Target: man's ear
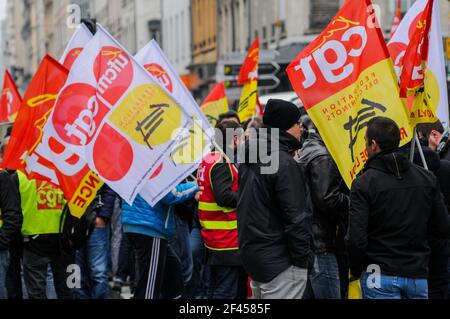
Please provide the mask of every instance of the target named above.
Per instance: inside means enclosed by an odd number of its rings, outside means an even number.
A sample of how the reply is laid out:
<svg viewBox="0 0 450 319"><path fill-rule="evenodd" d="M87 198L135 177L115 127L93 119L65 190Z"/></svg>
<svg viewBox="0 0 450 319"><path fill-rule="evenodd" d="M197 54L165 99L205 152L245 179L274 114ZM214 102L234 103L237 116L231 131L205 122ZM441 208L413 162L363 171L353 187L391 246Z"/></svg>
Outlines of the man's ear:
<svg viewBox="0 0 450 319"><path fill-rule="evenodd" d="M372 151L375 152L379 150L379 146L377 142L375 140L371 140L370 142L370 146Z"/></svg>

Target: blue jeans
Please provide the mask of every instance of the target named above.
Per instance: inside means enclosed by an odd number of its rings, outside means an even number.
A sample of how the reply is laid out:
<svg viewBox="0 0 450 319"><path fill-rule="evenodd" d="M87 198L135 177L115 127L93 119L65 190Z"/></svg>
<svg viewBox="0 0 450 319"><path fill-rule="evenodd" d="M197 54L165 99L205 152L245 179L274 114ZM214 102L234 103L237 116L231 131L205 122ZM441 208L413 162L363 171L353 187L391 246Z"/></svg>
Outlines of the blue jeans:
<svg viewBox="0 0 450 319"><path fill-rule="evenodd" d="M10 259L8 250L0 250L0 298L1 300L8 299L8 295L6 287L6 277L9 265L9 259Z"/></svg>
<svg viewBox="0 0 450 319"><path fill-rule="evenodd" d="M206 299L206 297L208 286L209 266L205 264L206 255L206 251L200 229L198 228L194 228L191 233L190 237L190 241L192 250L193 262L193 270L192 277L189 283L186 288L186 294L188 299Z"/></svg>
<svg viewBox="0 0 450 319"><path fill-rule="evenodd" d="M336 300L341 299L341 290L338 264L336 255L331 253L323 253L315 256L314 268L310 272L309 277L311 288L311 294L310 298L322 300Z"/></svg>
<svg viewBox="0 0 450 319"><path fill-rule="evenodd" d="M361 276L361 286L363 297L363 299L428 299L428 283L427 279L415 279L382 275L379 279L379 287L369 287L368 284L377 284L376 280L372 280L371 275L367 273L363 273Z"/></svg>
<svg viewBox="0 0 450 319"><path fill-rule="evenodd" d="M81 289L74 290L74 295L76 299L109 299L110 290L108 276L108 269L109 235L110 233L109 226L102 228L96 228L83 249L76 252L76 262L81 270Z"/></svg>

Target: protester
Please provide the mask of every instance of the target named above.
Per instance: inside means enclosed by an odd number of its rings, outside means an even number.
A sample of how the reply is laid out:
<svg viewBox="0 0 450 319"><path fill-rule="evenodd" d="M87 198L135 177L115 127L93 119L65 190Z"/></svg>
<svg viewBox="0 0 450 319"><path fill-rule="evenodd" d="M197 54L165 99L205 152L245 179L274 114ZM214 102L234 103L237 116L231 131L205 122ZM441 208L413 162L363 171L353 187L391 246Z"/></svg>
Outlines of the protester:
<svg viewBox="0 0 450 319"><path fill-rule="evenodd" d="M198 210L200 223L202 227L202 236L205 244L207 256L207 263L209 267L208 299L237 299L242 265L239 256L239 252L236 209L238 201L238 171L234 164L243 133L242 127L233 120L224 120L217 125L216 143L222 147L225 154L220 150L216 150L208 154L204 159L198 170L198 180L201 193Z"/></svg>
<svg viewBox="0 0 450 319"><path fill-rule="evenodd" d="M6 287L8 299L19 300L23 299L22 278L23 278L22 271L23 240L21 232L21 228L23 220L22 212L20 208L20 214L17 216L12 216L16 219L15 230L15 234L8 235L11 239L9 246L9 266L6 275ZM17 193L19 202L20 204L19 183L17 173L14 171L7 171L11 179ZM10 139L11 131L11 127L7 132L2 142L0 149L0 157L2 158ZM0 222L1 224L1 217Z"/></svg>
<svg viewBox="0 0 450 319"><path fill-rule="evenodd" d="M353 276L360 279L364 299L425 299L429 298L427 281L430 250L427 237L450 238L450 220L435 175L409 162L408 158L399 150L400 138L400 130L395 122L388 118L378 117L369 120L366 136L366 146L369 158L362 174L353 182L350 200L348 243L351 271Z"/></svg>
<svg viewBox="0 0 450 319"><path fill-rule="evenodd" d="M47 273L48 265L51 265L56 292L59 299L72 299L72 293L67 284L68 272L68 266L74 263L73 256L62 253L60 245L61 235L61 215L65 204L65 200L61 190L48 183L28 180L23 173L18 172L21 199L24 218L22 232L24 239L23 264L25 281L28 291L28 295L30 299L47 299L46 291L47 281Z"/></svg>
<svg viewBox="0 0 450 319"><path fill-rule="evenodd" d="M9 248L11 244L17 236L21 228L23 219L20 204L19 195L8 173L2 170L0 173L0 299L8 299L8 293L6 285L7 279L7 274L10 262ZM2 143L0 158L2 157L5 149L5 142Z"/></svg>
<svg viewBox="0 0 450 319"><path fill-rule="evenodd" d="M194 183L186 183L178 186L156 205L152 207L139 195L131 207L125 200L122 205L122 222L125 232L134 251L136 257L137 267L136 289L134 299L173 299L181 297L183 293L183 283L181 271L181 266L178 260L167 253L170 248L168 244L169 239L173 237L175 231L174 206L193 198L198 191L198 186Z"/></svg>
<svg viewBox="0 0 450 319"><path fill-rule="evenodd" d="M238 216L239 244L242 263L252 279L253 296L257 299L301 299L306 288L309 268L313 257L311 249L312 238L310 206L302 170L293 157L301 147L300 139L302 132L300 121L301 113L294 104L280 100L270 100L267 105L264 117L264 128L257 130L257 137L249 140L246 145L246 159L252 158L251 150L256 151L261 143L269 146L267 150L259 150L256 163L249 160L239 166L239 189Z"/></svg>
<svg viewBox="0 0 450 319"><path fill-rule="evenodd" d="M312 290L310 297L314 299L341 299L341 291L339 269L336 253L337 245L337 230L340 223L348 217L349 197L341 192L341 185L343 181L337 167L309 116L303 116L302 121L308 133L307 138L301 151L301 155L298 161L302 166L311 197L313 206L313 232L315 260L314 265L309 274L310 283Z"/></svg>
<svg viewBox="0 0 450 319"><path fill-rule="evenodd" d="M108 276L108 247L110 247L110 234L109 223L113 214L116 195L114 191L105 184L97 194L97 199L99 203L99 207L95 212L96 217L95 222L95 227L84 247L76 252L76 262L81 271L81 289L74 289L74 296L78 299L108 299L110 295Z"/></svg>
<svg viewBox="0 0 450 319"><path fill-rule="evenodd" d="M234 121L239 124L241 124L241 122L238 113L235 111L229 111L229 112L219 115L218 122L217 120L217 125L218 125L222 122L226 120L230 120Z"/></svg>
<svg viewBox="0 0 450 319"><path fill-rule="evenodd" d="M449 299L448 289L450 281L449 276L450 244L449 240L444 240L430 237L429 240L431 251L429 267L429 276L428 280L429 288L429 295L430 299ZM422 149L428 169L435 175L439 183L447 209L450 213L450 161L445 160L441 160L437 152L432 150L432 148L436 149L436 145L429 130L430 125L420 123L417 127L417 133L422 143ZM414 163L420 166L424 166L422 159L418 150L416 148Z"/></svg>

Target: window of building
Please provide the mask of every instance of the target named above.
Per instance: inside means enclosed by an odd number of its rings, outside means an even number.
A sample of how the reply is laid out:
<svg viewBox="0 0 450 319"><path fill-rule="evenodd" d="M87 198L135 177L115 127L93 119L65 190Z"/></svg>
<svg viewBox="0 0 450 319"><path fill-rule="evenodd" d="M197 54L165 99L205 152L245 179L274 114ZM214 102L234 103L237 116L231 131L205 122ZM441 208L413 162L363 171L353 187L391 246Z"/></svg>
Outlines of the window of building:
<svg viewBox="0 0 450 319"><path fill-rule="evenodd" d="M310 0L310 9L311 7L310 16L310 33L318 33L325 29L330 22L339 10L340 6L340 0Z"/></svg>

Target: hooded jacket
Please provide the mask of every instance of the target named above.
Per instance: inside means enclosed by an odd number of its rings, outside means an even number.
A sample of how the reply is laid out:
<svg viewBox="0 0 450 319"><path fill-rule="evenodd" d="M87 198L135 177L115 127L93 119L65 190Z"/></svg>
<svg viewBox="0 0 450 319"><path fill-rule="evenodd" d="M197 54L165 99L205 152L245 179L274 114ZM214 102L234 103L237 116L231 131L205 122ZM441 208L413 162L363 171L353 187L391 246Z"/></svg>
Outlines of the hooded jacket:
<svg viewBox="0 0 450 319"><path fill-rule="evenodd" d="M122 222L125 233L138 234L167 240L174 236L175 232L175 226L174 205L180 204L193 198L199 189L196 183L186 183L178 186L171 192L162 199L159 203L152 207L139 195L131 207L123 200L122 207Z"/></svg>
<svg viewBox="0 0 450 319"><path fill-rule="evenodd" d="M349 219L349 228L347 240L352 274L357 277L371 265L378 265L381 269L381 273L385 275L424 279L428 278L428 267L430 252L428 237L450 238L450 219L435 176L430 172L410 163L407 157L399 152L379 153L368 161L362 175L357 178L352 186Z"/></svg>
<svg viewBox="0 0 450 319"><path fill-rule="evenodd" d="M300 142L286 132L280 131L279 141L271 138L270 129L259 129L256 137L249 140L246 145L247 159L251 158L259 142L268 144L268 154L260 154L255 161L248 161L239 167L239 199L237 207L240 254L244 267L252 279L257 282L268 283L290 267L309 268L312 257L312 238L310 205L301 168L293 158L294 153L301 148ZM278 164L278 170L263 173L261 169L269 167L269 157L273 159L272 164Z"/></svg>
<svg viewBox="0 0 450 319"><path fill-rule="evenodd" d="M302 166L309 189L313 206L313 222L312 226L314 241L314 253L319 254L329 252L336 253L336 244L337 230L339 223L348 217L349 198L341 190L342 178L333 160L320 136L316 133L310 133L308 138L305 142L298 161Z"/></svg>

